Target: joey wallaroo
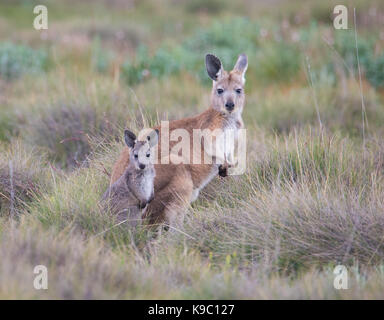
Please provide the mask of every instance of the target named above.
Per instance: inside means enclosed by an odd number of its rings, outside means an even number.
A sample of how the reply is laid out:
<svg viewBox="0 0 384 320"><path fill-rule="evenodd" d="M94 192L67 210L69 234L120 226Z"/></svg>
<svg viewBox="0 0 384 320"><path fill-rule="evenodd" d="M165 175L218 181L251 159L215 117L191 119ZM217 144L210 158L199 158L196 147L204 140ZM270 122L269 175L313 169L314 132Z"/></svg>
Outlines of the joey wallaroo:
<svg viewBox="0 0 384 320"><path fill-rule="evenodd" d="M246 54L240 54L232 71L225 71L219 58L211 54L207 54L205 59L207 74L213 81L210 99L210 107L205 111L195 116L167 122L165 127L161 121L161 126L154 127L159 131L159 142L157 149L155 168L156 174L154 182L154 199L149 204L143 216L151 224L165 223L170 224L181 223L186 206L197 199L200 191L217 175L223 176L230 175L233 152L225 152L223 158L222 152L218 152L218 141L226 140L227 132L233 132L234 139L233 144L241 144L245 147L245 131L242 116L245 99L244 87L245 81L245 75L248 65ZM132 151L129 147L125 147L113 168L111 179L111 185L119 180L130 164ZM181 149L185 148L188 152L180 154L180 136L183 142L185 136L190 137ZM173 155L183 161L174 161ZM195 161L203 157L204 161ZM241 135L244 139L238 139Z"/></svg>
<svg viewBox="0 0 384 320"><path fill-rule="evenodd" d="M154 199L154 184L155 172L153 163L154 153L154 147L158 141L158 130L152 130L147 134L144 140L138 141L136 135L129 130L125 130L124 135L125 142L130 151L129 163L123 175L109 187L103 196L103 200L109 207L113 213L117 215L119 221L127 220L134 227L141 219L141 209L145 209L148 203Z"/></svg>

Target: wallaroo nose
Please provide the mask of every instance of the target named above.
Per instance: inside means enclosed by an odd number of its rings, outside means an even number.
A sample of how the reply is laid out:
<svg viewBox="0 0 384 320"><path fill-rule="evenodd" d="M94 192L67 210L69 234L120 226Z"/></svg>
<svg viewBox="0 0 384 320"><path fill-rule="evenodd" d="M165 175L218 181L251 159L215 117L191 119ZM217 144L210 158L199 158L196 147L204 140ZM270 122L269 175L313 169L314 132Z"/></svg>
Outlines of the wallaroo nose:
<svg viewBox="0 0 384 320"><path fill-rule="evenodd" d="M232 101L227 101L225 105L225 106L228 111L232 111L234 108L234 102Z"/></svg>
<svg viewBox="0 0 384 320"><path fill-rule="evenodd" d="M144 164L140 164L139 167L141 169L145 169L145 165Z"/></svg>

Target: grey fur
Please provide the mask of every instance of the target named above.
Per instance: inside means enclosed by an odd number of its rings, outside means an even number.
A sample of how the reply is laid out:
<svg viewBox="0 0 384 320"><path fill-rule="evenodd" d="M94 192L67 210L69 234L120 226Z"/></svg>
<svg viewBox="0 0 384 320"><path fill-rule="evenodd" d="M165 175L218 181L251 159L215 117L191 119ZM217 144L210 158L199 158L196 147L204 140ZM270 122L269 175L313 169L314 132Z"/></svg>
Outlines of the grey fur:
<svg viewBox="0 0 384 320"><path fill-rule="evenodd" d="M153 200L154 196L154 186L155 170L151 159L153 159L153 144L150 144L149 141L136 141L130 149L130 162L124 174L113 184L107 189L102 198L102 202L109 207L111 211L115 214L120 222L127 220L131 226L136 226L141 219L141 209L144 209L149 202ZM132 145L130 136L126 141L127 145ZM127 137L127 129L124 136ZM145 164L145 168L141 167Z"/></svg>

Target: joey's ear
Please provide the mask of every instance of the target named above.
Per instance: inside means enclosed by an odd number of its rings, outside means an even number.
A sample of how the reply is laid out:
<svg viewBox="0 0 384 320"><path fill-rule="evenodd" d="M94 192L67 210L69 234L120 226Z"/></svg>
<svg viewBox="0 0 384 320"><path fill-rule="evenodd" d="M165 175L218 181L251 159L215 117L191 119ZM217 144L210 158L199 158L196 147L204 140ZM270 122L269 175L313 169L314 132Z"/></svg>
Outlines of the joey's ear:
<svg viewBox="0 0 384 320"><path fill-rule="evenodd" d="M129 148L133 148L135 144L136 136L134 133L129 130L125 130L124 133L125 142Z"/></svg>
<svg viewBox="0 0 384 320"><path fill-rule="evenodd" d="M159 134L159 130L157 129L153 130L152 128L151 130L147 136L147 140L150 146L151 147L155 146L158 142Z"/></svg>
<svg viewBox="0 0 384 320"><path fill-rule="evenodd" d="M212 54L207 54L205 59L206 67L207 72L210 78L215 81L219 78L222 72L223 68L222 69L222 64L219 58Z"/></svg>
<svg viewBox="0 0 384 320"><path fill-rule="evenodd" d="M234 67L234 70L240 73L242 76L243 81L245 81L245 73L247 69L248 65L248 59L246 55L246 54L242 53L244 54L240 54L236 63Z"/></svg>

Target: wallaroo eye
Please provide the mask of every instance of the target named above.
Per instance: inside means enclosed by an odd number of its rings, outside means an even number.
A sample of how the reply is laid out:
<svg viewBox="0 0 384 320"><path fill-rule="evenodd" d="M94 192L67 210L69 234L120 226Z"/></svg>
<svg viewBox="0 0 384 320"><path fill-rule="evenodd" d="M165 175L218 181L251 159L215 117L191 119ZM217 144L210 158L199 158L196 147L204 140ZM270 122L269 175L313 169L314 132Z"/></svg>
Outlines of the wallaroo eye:
<svg viewBox="0 0 384 320"><path fill-rule="evenodd" d="M149 158L150 156L149 152L147 155L146 153L146 157Z"/></svg>
<svg viewBox="0 0 384 320"><path fill-rule="evenodd" d="M223 93L225 91L222 89L217 89L217 92L219 95Z"/></svg>
<svg viewBox="0 0 384 320"><path fill-rule="evenodd" d="M138 154L134 154L134 157L137 158L138 158Z"/></svg>
<svg viewBox="0 0 384 320"><path fill-rule="evenodd" d="M235 89L236 93L240 94L242 91L241 89L236 89L236 91Z"/></svg>

